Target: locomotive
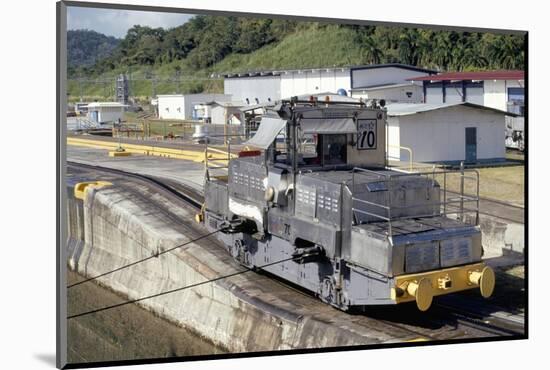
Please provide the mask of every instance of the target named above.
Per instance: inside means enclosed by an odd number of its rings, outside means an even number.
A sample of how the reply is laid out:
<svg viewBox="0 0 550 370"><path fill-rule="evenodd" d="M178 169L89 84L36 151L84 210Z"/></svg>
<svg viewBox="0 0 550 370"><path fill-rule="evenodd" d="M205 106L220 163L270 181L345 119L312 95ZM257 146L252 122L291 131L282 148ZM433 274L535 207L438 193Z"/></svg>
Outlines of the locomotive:
<svg viewBox="0 0 550 370"><path fill-rule="evenodd" d="M434 171L430 174L400 171L387 166L386 149L386 126L387 112L383 101L355 102L319 101L314 98L304 101L294 98L279 102L266 111L254 136L244 144L257 150L241 152L238 157L228 160L227 176L206 175L203 208L197 218L211 231L219 230L216 235L240 264L252 269L259 268L310 291L326 303L345 311L368 306L415 302L419 310L424 311L430 307L433 297L478 287L483 297L489 297L493 292L495 281L494 271L482 261L481 233L477 217L466 218L464 203L479 201L476 197L466 196L463 191L453 198L441 186ZM446 171L439 171L438 176L446 176Z"/></svg>

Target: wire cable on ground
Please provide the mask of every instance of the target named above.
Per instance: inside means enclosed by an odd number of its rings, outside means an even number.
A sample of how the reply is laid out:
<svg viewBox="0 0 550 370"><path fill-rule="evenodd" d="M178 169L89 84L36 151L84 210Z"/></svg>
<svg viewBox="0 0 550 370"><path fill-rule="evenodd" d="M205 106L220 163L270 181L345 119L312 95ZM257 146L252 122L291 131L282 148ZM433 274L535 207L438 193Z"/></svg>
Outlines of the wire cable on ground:
<svg viewBox="0 0 550 370"><path fill-rule="evenodd" d="M135 261L126 265L121 266L115 269L83 280L69 285L68 284L67 289L99 278L113 273L124 269L138 264L151 259L156 258L161 255L195 242L210 236L216 233L225 229L224 227L219 229L212 232L201 236L197 238L163 251L154 254L150 256L140 260Z"/></svg>
<svg viewBox="0 0 550 370"><path fill-rule="evenodd" d="M216 278L193 284L158 293L152 295L139 298L127 301L122 302L117 304L96 309L68 316L67 320L95 313L119 307L129 304L139 302L148 299L192 288L224 279L248 272L254 270L251 268L246 268L246 270L243 270L226 275L220 276ZM302 256L295 256L259 266L256 268L263 268L271 266L280 263L296 259L302 258Z"/></svg>

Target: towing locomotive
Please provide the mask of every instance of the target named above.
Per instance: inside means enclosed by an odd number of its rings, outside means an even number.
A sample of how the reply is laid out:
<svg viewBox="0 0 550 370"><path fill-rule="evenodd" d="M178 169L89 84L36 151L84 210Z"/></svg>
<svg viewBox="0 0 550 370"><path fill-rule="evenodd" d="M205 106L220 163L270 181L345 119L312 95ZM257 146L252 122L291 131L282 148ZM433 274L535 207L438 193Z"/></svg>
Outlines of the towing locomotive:
<svg viewBox="0 0 550 370"><path fill-rule="evenodd" d="M198 217L210 231L220 230L216 234L237 261L248 268L260 268L312 292L325 302L343 310L359 307L414 302L421 311L427 310L436 296L478 287L483 297L489 297L494 289L495 277L493 270L482 262L481 234L477 217L466 219L464 203L477 201L461 193L453 198L439 185L436 174L408 173L388 168L386 160L386 110L382 101L365 103L303 101L293 98L269 109L262 118L257 133L245 144L258 149L254 155L244 152L229 161L226 177L206 175L204 207ZM446 172L437 172L441 176L446 176Z"/></svg>

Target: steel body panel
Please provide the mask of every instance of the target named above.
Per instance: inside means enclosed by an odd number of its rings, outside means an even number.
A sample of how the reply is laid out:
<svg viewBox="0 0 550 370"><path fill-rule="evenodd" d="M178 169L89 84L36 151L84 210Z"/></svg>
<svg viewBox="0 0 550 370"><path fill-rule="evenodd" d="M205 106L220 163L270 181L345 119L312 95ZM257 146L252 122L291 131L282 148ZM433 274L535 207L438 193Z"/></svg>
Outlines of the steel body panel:
<svg viewBox="0 0 550 370"><path fill-rule="evenodd" d="M264 165L255 157L247 157L245 158L238 158L230 161L228 178L229 190L229 195L234 198L254 202L263 205L267 203L264 199L265 189L265 179L267 176L267 171Z"/></svg>
<svg viewBox="0 0 550 370"><path fill-rule="evenodd" d="M332 181L326 181L321 178L313 177L308 174L302 174L297 176L295 193L296 191L296 214L307 218L339 227L341 223L341 192L342 186L340 183Z"/></svg>
<svg viewBox="0 0 550 370"><path fill-rule="evenodd" d="M204 189L205 195L205 206L210 210L220 215L228 215L228 188L227 184L217 181L206 181Z"/></svg>
<svg viewBox="0 0 550 370"><path fill-rule="evenodd" d="M352 190L355 199L353 208L359 210L355 215L357 223L361 223L381 221L385 218L398 218L416 216L438 216L440 213L440 191L438 183L424 177L417 176L410 178L404 177L400 177L390 180L384 178L368 179L362 179L363 175L356 175L356 183ZM392 207L391 215L386 207Z"/></svg>

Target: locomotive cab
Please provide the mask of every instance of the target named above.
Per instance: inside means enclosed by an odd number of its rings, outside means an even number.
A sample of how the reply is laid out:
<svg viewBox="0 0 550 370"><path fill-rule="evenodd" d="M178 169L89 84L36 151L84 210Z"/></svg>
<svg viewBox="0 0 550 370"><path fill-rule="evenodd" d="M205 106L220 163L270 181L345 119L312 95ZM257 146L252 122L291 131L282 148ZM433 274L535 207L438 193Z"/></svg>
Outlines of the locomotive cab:
<svg viewBox="0 0 550 370"><path fill-rule="evenodd" d="M221 230L218 235L235 259L249 267L259 267L314 292L325 302L344 310L354 307L415 301L420 310L428 309L434 296L477 287L483 296L490 296L494 286L494 273L481 262L482 248L477 213L470 205L477 204L478 197L452 193L441 187L439 182L447 183L448 171L432 171L428 173L405 173L386 167L386 110L374 101L368 107L363 103L331 103L303 102L293 99L281 103L263 117L255 136L244 144L262 150L261 155L236 158L229 160L227 183L206 176L204 219L209 230ZM458 173L462 180L473 177Z"/></svg>

